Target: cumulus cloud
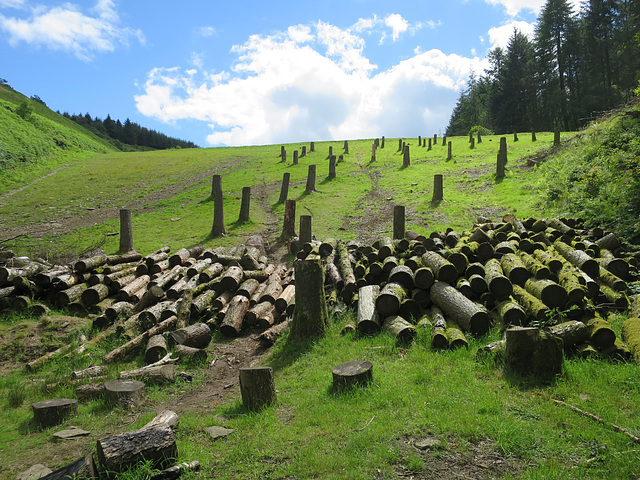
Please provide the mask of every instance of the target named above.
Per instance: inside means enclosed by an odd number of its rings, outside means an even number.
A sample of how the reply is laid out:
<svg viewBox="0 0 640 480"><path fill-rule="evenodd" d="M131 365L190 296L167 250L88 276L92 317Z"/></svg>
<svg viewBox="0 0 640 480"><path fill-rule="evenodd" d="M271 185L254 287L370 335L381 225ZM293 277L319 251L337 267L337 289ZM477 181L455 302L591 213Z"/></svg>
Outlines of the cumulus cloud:
<svg viewBox="0 0 640 480"><path fill-rule="evenodd" d="M138 110L143 114L169 122L190 119L205 122L213 131L206 139L209 144L240 145L291 142L308 139L321 140L433 134L446 127L449 113L470 72L481 72L487 67L484 60L447 54L435 49L418 53L381 72L364 54L365 42L357 28L341 29L322 21L308 27L294 26L283 32L267 36L253 35L243 44L232 48L238 58L228 71L213 73L205 69L155 68L149 72L141 93L135 97Z"/></svg>
<svg viewBox="0 0 640 480"><path fill-rule="evenodd" d="M402 17L401 15L397 14L389 14L385 19L385 24L392 29L392 38L394 42L397 41L401 33L406 32L409 28L409 22Z"/></svg>
<svg viewBox="0 0 640 480"><path fill-rule="evenodd" d="M525 35L532 41L534 37L535 24L523 21L513 21L509 23L498 27L491 28L488 33L491 46L491 48L498 47L505 49L507 48L509 40L513 35L515 29L516 30Z"/></svg>
<svg viewBox="0 0 640 480"><path fill-rule="evenodd" d="M42 47L69 52L83 60L91 60L96 53L111 52L115 50L117 45L127 45L130 37L144 43L144 37L141 31L119 26L119 16L112 0L98 0L94 7L84 14L79 6L69 3L53 7L37 6L23 10L27 14L22 18L0 14L0 28L8 34L10 44L14 46L22 42L38 47ZM7 2L26 6L26 2L15 0L1 0L4 6Z"/></svg>

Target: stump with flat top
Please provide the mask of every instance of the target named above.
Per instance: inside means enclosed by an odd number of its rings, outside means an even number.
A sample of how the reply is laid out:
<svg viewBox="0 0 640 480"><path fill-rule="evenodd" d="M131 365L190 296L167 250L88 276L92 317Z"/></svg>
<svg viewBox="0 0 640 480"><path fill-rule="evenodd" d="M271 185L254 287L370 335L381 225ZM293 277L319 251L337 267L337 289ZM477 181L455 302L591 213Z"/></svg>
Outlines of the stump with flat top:
<svg viewBox="0 0 640 480"><path fill-rule="evenodd" d="M256 411L266 406L276 403L276 393L272 367L249 367L249 368L239 368L239 378L242 401L246 409L250 411Z"/></svg>
<svg viewBox="0 0 640 480"><path fill-rule="evenodd" d="M145 385L143 382L135 380L126 380L120 379L118 380L113 380L105 383L105 395L108 403L122 407L131 410L141 405L145 399Z"/></svg>
<svg viewBox="0 0 640 480"><path fill-rule="evenodd" d="M370 361L351 361L340 364L332 370L333 382L333 390L340 390L349 389L357 386L364 386L370 383L373 379L372 369L373 365Z"/></svg>
<svg viewBox="0 0 640 480"><path fill-rule="evenodd" d="M77 400L62 398L60 399L54 399L37 402L31 405L34 416L34 422L41 427L44 428L50 427L61 423L66 418L77 413Z"/></svg>

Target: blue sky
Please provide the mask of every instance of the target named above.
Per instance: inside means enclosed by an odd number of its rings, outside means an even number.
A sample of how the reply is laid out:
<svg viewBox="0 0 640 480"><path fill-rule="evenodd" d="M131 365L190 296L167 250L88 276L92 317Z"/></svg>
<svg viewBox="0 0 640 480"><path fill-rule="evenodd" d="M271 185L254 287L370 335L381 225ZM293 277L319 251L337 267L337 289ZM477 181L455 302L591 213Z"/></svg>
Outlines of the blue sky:
<svg viewBox="0 0 640 480"><path fill-rule="evenodd" d="M75 1L0 0L0 77L26 96L37 95L52 109L137 122L142 125L202 146L270 144L290 142L429 135L444 132L456 101L471 71L483 72L486 52L496 45L505 46L515 27L530 35L544 0L515 0L381 1L376 0L272 1L137 0L129 1L103 0Z"/></svg>

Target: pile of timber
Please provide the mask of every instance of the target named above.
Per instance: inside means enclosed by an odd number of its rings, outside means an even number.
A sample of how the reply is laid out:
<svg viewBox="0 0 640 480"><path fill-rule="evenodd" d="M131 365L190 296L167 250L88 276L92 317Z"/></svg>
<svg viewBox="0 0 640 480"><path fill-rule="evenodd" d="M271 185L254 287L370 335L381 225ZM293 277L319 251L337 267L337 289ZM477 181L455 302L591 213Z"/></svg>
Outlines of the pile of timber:
<svg viewBox="0 0 640 480"><path fill-rule="evenodd" d="M292 314L295 303L293 268L268 262L261 237L252 237L245 243L233 248L206 249L201 246L171 252L170 247L164 247L144 257L137 253L114 255L98 254L66 266L50 265L21 258L0 267L0 309L27 310L45 314L50 308L63 308L76 315L91 317L94 329L102 332L87 342L95 343L115 332L129 340L103 357L105 363L123 359L151 342L145 355L150 364L163 356L162 338L181 355L202 355L188 349L203 350L202 339L214 329L229 337L237 336L246 326L268 330ZM28 368L33 368L61 352L56 351L29 363ZM266 343L273 342L273 332L268 332Z"/></svg>
<svg viewBox="0 0 640 480"><path fill-rule="evenodd" d="M605 353L628 358L629 352L625 344L618 338L607 320L608 315L628 310L628 285L637 275L638 252L626 252L614 234L597 229L585 230L577 219L533 219L519 220L511 217L502 222L476 224L471 231L459 232L450 229L425 236L409 230L401 240L383 238L370 245L329 239L323 242L314 241L301 246L298 258L320 258L324 260L328 302L336 306L342 303L358 308L356 325L346 325L344 329L356 329L364 335L387 329L402 339L412 339L416 328L429 323L433 329L432 345L436 348L467 346L466 334L481 336L498 323L503 329L513 325L551 327L564 339L564 348L577 350L582 355Z"/></svg>

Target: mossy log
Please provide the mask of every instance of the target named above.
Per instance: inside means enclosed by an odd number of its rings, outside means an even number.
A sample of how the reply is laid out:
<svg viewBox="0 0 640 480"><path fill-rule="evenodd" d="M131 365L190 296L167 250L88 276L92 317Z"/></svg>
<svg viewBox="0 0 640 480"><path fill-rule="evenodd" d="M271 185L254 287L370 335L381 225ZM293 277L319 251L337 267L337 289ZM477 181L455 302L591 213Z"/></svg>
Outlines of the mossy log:
<svg viewBox="0 0 640 480"><path fill-rule="evenodd" d="M208 309L213 301L217 296L219 292L213 289L205 291L192 300L189 309L189 315L193 318L197 318L204 312Z"/></svg>
<svg viewBox="0 0 640 480"><path fill-rule="evenodd" d="M74 285L69 288L60 291L56 293L54 298L54 302L57 306L62 307L69 305L71 303L79 301L83 292L90 287L85 283L79 283L81 284Z"/></svg>
<svg viewBox="0 0 640 480"><path fill-rule="evenodd" d="M383 322L383 329L395 337L399 342L406 343L410 343L415 338L416 330L414 326L406 320L398 315L392 315L385 318Z"/></svg>
<svg viewBox="0 0 640 480"><path fill-rule="evenodd" d="M575 249L560 240L554 241L554 249L558 252L573 265L579 268L593 278L598 278L600 268L598 263L591 257L583 251Z"/></svg>
<svg viewBox="0 0 640 480"><path fill-rule="evenodd" d="M279 336L290 327L291 319L287 319L282 322L277 324L261 333L258 338L261 343L266 346L270 346L274 344Z"/></svg>
<svg viewBox="0 0 640 480"><path fill-rule="evenodd" d="M172 316L165 320L164 320L153 327L127 342L123 345L115 349L103 356L103 361L107 364L125 357L132 352L147 342L151 336L165 332L174 326L178 320L176 316Z"/></svg>
<svg viewBox="0 0 640 480"><path fill-rule="evenodd" d="M525 290L540 300L551 309L556 308L561 308L566 304L568 297L566 290L563 287L549 279L541 279L529 278L524 286Z"/></svg>
<svg viewBox="0 0 640 480"><path fill-rule="evenodd" d="M628 276L630 268L629 264L623 259L612 256L608 256L604 257L595 258L599 265L600 265L601 269L605 269L621 279L626 279Z"/></svg>
<svg viewBox="0 0 640 480"><path fill-rule="evenodd" d="M457 275L464 275L466 269L469 264L469 257L462 252L461 249L455 250L448 249L443 252L444 258L451 263L456 267Z"/></svg>
<svg viewBox="0 0 640 480"><path fill-rule="evenodd" d="M381 327L381 320L377 309L376 308L376 299L380 292L380 287L377 285L369 285L359 289L358 294L357 319L357 330L364 334L369 334L378 332Z"/></svg>
<svg viewBox="0 0 640 480"><path fill-rule="evenodd" d="M612 347L615 345L616 335L610 323L597 314L591 318L587 319L582 323L586 324L589 337L588 336L588 341L599 350L604 350Z"/></svg>
<svg viewBox="0 0 640 480"><path fill-rule="evenodd" d="M386 258L395 254L396 249L392 239L387 237L377 240L378 257L383 261Z"/></svg>
<svg viewBox="0 0 640 480"><path fill-rule="evenodd" d="M464 333L460 327L457 323L451 320L446 320L446 329L445 333L447 338L448 344L448 348L453 349L461 348L463 347L468 349L468 341Z"/></svg>
<svg viewBox="0 0 640 480"><path fill-rule="evenodd" d="M617 291L613 289L606 285L599 283L600 291L606 302L611 308L618 310L625 310L629 307L629 302L628 298L624 292Z"/></svg>
<svg viewBox="0 0 640 480"><path fill-rule="evenodd" d="M562 261L554 255L548 251L543 249L538 249L533 251L533 257L544 265L548 267L551 272L556 273L561 270L563 266ZM538 278L543 278L541 277L535 276Z"/></svg>
<svg viewBox="0 0 640 480"><path fill-rule="evenodd" d="M226 272L222 276L221 281L221 285L224 290L231 291L235 291L238 287L242 281L243 277L243 269L239 266L229 266Z"/></svg>
<svg viewBox="0 0 640 480"><path fill-rule="evenodd" d="M525 264L520 257L514 253L509 253L502 256L500 263L504 273L508 277L511 282L520 286L523 286L527 279L532 275Z"/></svg>
<svg viewBox="0 0 640 480"><path fill-rule="evenodd" d="M220 262L215 262L208 266L203 270L199 274L199 283L206 283L211 281L219 276L224 271L224 267Z"/></svg>
<svg viewBox="0 0 640 480"><path fill-rule="evenodd" d="M407 291L411 291L414 286L414 273L410 268L405 265L398 265L392 269L389 275L388 282L397 283L403 286Z"/></svg>
<svg viewBox="0 0 640 480"><path fill-rule="evenodd" d="M640 318L636 317L631 317L623 322L621 334L622 338L629 348L636 364L640 364Z"/></svg>
<svg viewBox="0 0 640 480"><path fill-rule="evenodd" d="M74 263L74 271L80 273L86 272L96 267L106 264L108 260L107 254L100 254L85 259L81 259Z"/></svg>
<svg viewBox="0 0 640 480"><path fill-rule="evenodd" d="M417 301L412 298L406 298L401 304L398 313L401 317L412 323L416 323L422 315L422 308L418 301Z"/></svg>
<svg viewBox="0 0 640 480"><path fill-rule="evenodd" d="M401 285L397 283L387 283L382 289L376 298L376 308L382 318L395 315L399 312L401 303L407 298L408 294L405 288Z"/></svg>
<svg viewBox="0 0 640 480"><path fill-rule="evenodd" d="M449 345L449 340L446 333L447 324L442 311L440 308L435 305L431 307L429 318L433 328L431 339L431 347L437 349L447 348Z"/></svg>
<svg viewBox="0 0 640 480"><path fill-rule="evenodd" d="M341 273L344 284L342 290L342 297L344 301L348 303L356 292L358 288L356 283L356 279L353 270L351 261L349 257L349 253L344 242L338 242L337 257L339 264L340 273Z"/></svg>
<svg viewBox="0 0 640 480"><path fill-rule="evenodd" d="M547 317L547 315L550 310L542 301L519 286L515 285L513 288L513 295L519 304L524 307L525 311L530 319L537 321L544 321Z"/></svg>
<svg viewBox="0 0 640 480"><path fill-rule="evenodd" d="M422 257L422 263L427 267L431 269L434 274L436 279L454 285L458 277L458 271L454 265L439 254L432 251L427 251Z"/></svg>
<svg viewBox="0 0 640 480"><path fill-rule="evenodd" d="M608 270L604 269L601 269L599 279L601 283L611 288L616 291L622 292L626 290L627 286L626 282Z"/></svg>
<svg viewBox="0 0 640 480"><path fill-rule="evenodd" d="M549 328L550 333L559 337L563 340L563 346L564 350L573 348L576 345L583 343L589 338L589 330L583 322L575 320L571 320L569 321L563 322Z"/></svg>
<svg viewBox="0 0 640 480"><path fill-rule="evenodd" d="M499 303L496 307L496 311L505 326L525 326L528 322L528 317L523 307L511 297Z"/></svg>
<svg viewBox="0 0 640 480"><path fill-rule="evenodd" d="M504 275L502 267L499 260L495 259L489 259L485 264L485 279L488 289L492 296L498 300L502 300L508 298L513 292L513 283Z"/></svg>
<svg viewBox="0 0 640 480"><path fill-rule="evenodd" d="M483 307L468 299L448 283L439 281L434 284L431 289L430 294L433 303L440 307L447 316L465 330L470 332L474 335L479 336L485 334L489 329L491 325L491 320L487 310Z"/></svg>
<svg viewBox="0 0 640 480"><path fill-rule="evenodd" d="M471 288L476 295L480 295L488 290L488 286L483 274L474 273L468 277L468 281Z"/></svg>

